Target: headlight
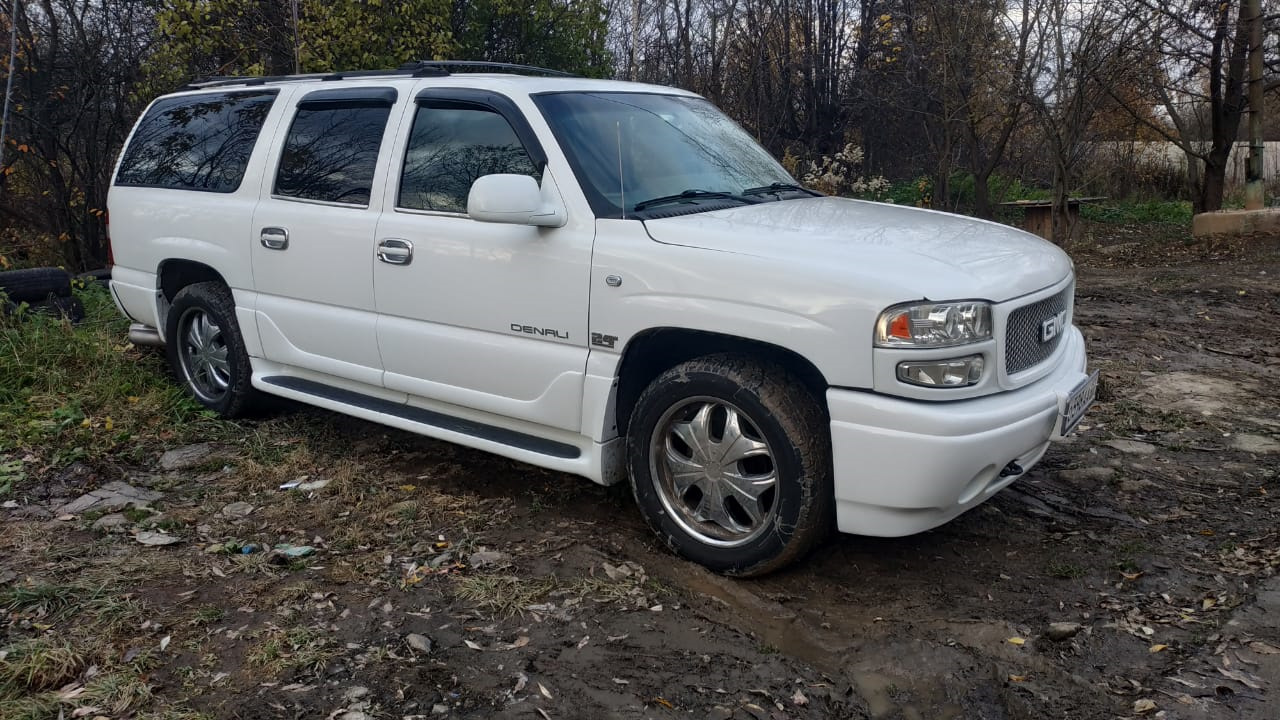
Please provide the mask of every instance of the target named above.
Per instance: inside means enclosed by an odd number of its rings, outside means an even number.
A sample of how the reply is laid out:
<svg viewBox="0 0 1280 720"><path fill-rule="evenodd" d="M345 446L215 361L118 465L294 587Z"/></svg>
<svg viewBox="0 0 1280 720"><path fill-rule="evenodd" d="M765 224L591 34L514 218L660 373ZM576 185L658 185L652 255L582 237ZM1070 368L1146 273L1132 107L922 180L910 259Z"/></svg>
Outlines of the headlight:
<svg viewBox="0 0 1280 720"><path fill-rule="evenodd" d="M954 301L950 302L909 304L890 308L881 314L876 325L876 345L882 347L911 348L932 348L962 345L991 339L991 312L989 303L981 301Z"/></svg>

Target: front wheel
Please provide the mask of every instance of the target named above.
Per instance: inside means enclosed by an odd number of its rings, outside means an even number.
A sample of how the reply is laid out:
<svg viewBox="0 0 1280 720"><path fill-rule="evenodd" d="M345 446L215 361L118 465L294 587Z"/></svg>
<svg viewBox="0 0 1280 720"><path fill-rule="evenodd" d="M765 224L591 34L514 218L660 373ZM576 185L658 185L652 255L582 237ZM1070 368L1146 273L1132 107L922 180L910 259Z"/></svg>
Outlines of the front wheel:
<svg viewBox="0 0 1280 720"><path fill-rule="evenodd" d="M173 371L200 403L227 418L239 417L248 411L256 395L251 383L251 368L244 342L236 321L234 301L228 288L217 282L204 282L190 285L177 292L170 307L166 324L167 355Z"/></svg>
<svg viewBox="0 0 1280 720"><path fill-rule="evenodd" d="M833 512L830 435L821 407L806 387L780 366L735 355L712 355L680 364L659 376L645 390L634 409L629 428L629 468L636 499L650 525L673 551L727 575L750 576L771 572L803 556L830 531Z"/></svg>

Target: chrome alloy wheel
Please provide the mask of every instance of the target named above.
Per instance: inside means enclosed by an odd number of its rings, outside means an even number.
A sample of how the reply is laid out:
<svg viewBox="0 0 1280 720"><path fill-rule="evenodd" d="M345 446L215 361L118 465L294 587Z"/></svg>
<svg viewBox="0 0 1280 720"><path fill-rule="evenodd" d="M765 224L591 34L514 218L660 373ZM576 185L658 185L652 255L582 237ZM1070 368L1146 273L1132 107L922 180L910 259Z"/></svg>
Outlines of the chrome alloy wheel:
<svg viewBox="0 0 1280 720"><path fill-rule="evenodd" d="M188 309L178 321L178 335L180 363L187 383L202 400L215 404L227 393L231 381L227 347L220 328L202 308L194 307Z"/></svg>
<svg viewBox="0 0 1280 720"><path fill-rule="evenodd" d="M750 418L738 407L717 398L697 397L682 401L668 410L655 426L650 448L651 476L661 503L681 528L701 542L720 547L734 547L750 542L768 528L777 509L778 474L772 450Z"/></svg>

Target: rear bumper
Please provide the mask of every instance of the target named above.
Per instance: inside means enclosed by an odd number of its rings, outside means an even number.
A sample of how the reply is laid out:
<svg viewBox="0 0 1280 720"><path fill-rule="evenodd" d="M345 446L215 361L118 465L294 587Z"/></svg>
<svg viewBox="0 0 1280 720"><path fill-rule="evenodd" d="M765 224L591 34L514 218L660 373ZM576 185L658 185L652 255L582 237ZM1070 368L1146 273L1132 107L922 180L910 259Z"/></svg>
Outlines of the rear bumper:
<svg viewBox="0 0 1280 720"><path fill-rule="evenodd" d="M1059 414L1059 398L1085 379L1086 357L1082 334L1073 326L1067 339L1068 348L1053 372L1024 388L979 398L949 402L911 401L873 393L831 389L826 393L831 420L838 529L843 532L877 536L904 536L933 528L984 502L1021 475L999 475L1013 461L1025 471L1038 462L1048 448Z"/></svg>
<svg viewBox="0 0 1280 720"><path fill-rule="evenodd" d="M124 315L136 323L163 331L158 316L158 288L156 274L115 266L109 288L117 306Z"/></svg>

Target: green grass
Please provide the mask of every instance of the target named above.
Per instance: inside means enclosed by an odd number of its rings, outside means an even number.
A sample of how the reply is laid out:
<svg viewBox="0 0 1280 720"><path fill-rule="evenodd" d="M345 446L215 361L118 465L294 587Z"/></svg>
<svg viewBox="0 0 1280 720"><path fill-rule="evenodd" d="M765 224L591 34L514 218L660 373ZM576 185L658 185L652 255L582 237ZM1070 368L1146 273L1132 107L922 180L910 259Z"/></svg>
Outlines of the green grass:
<svg viewBox="0 0 1280 720"><path fill-rule="evenodd" d="M0 495L11 492L38 474L86 458L123 455L138 461L161 444L171 445L191 440L230 437L234 426L218 420L188 396L169 375L162 352L134 347L126 341L127 321L117 311L106 289L92 283L75 291L86 307L86 319L76 326L60 319L34 315L0 318Z"/></svg>
<svg viewBox="0 0 1280 720"><path fill-rule="evenodd" d="M1081 217L1091 221L1112 224L1134 225L1139 224L1165 224L1190 225L1192 217L1192 207L1190 202L1172 200L1124 200L1082 204L1081 209Z"/></svg>

